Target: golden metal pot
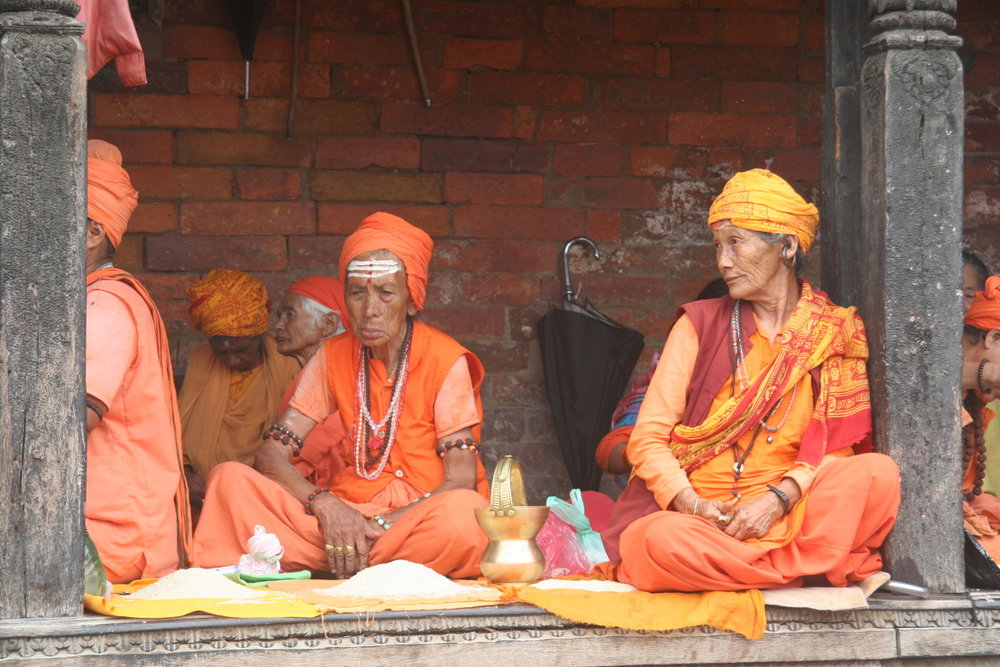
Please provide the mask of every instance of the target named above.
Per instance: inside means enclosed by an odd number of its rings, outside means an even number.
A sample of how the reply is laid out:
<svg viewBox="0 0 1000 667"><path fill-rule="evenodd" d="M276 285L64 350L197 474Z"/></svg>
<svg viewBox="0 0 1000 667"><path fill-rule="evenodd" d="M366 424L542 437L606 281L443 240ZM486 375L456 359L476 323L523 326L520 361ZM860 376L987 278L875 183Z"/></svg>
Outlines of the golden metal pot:
<svg viewBox="0 0 1000 667"><path fill-rule="evenodd" d="M549 508L545 506L527 506L522 473L519 465L509 454L498 463L493 476L490 507L475 509L477 521L489 539L489 543L480 561L481 571L492 583L529 583L537 580L542 574L545 564L544 556L534 539L548 518Z"/></svg>

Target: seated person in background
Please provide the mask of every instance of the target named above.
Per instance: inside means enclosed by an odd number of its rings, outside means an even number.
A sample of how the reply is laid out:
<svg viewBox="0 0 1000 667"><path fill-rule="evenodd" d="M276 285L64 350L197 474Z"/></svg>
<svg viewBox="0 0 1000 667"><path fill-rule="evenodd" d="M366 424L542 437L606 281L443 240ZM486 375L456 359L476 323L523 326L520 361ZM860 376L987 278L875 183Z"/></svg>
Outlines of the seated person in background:
<svg viewBox="0 0 1000 667"><path fill-rule="evenodd" d="M220 269L211 271L207 277L191 286L188 291L192 301L189 310L195 326L207 336L208 343L196 349L191 355L179 397L180 413L187 473L193 503L198 506L204 493L204 480L215 465L227 461L253 462L264 428L276 417L282 395L299 370L297 359L279 354L273 334L267 333L270 305L265 286L249 274L240 271Z"/></svg>
<svg viewBox="0 0 1000 667"><path fill-rule="evenodd" d="M133 276L113 266L111 261L138 200L116 146L95 139L88 143L88 216L86 238L87 277L86 340L87 469L85 515L87 528L112 583L122 583L145 577L161 577L184 565L191 538L190 510L182 467L181 434L168 342L163 321L148 292Z"/></svg>
<svg viewBox="0 0 1000 667"><path fill-rule="evenodd" d="M325 341L350 329L342 284L335 278L324 276L310 276L296 281L287 288L276 310L277 320L274 329L275 338L279 352L295 358L303 367L323 345ZM339 415L334 413L310 432L298 457L293 458L292 462L302 475L317 487L328 487L336 473L345 466L346 441ZM286 390L279 406L278 415L286 410L290 399L298 385L301 372Z"/></svg>
<svg viewBox="0 0 1000 667"><path fill-rule="evenodd" d="M890 458L876 453L854 454L853 445L866 450L872 429L865 362L868 352L864 328L853 308L839 308L797 274L813 240L820 215L783 180L767 170L755 169L734 175L711 206L708 219L720 271L730 295L685 305L667 340L626 450L635 475L617 502L609 527L602 535L617 579L646 591L719 591L798 586L809 575L822 575L835 587L862 580L881 570L879 548L894 523L900 498L899 469Z"/></svg>
<svg viewBox="0 0 1000 667"><path fill-rule="evenodd" d="M211 473L204 511L194 539L193 560L201 568L236 564L257 523L276 535L285 549L282 568L328 571L344 578L367 566L402 559L423 564L440 573L458 578L479 576L479 560L487 542L474 517L473 508L488 505L485 472L477 454L482 418L480 388L484 373L478 358L450 337L414 318L423 307L433 243L427 233L386 212L371 214L345 242L339 263L351 325L351 333L329 339L307 364L287 410L268 428L252 469L239 463L222 463ZM348 464L327 488L312 485L291 463L314 427L337 411L351 442Z"/></svg>
<svg viewBox="0 0 1000 667"><path fill-rule="evenodd" d="M962 387L965 391L963 413L963 473L962 484L964 521L966 527L979 541L994 560L1000 560L1000 502L995 495L983 491L984 478L990 454L986 448L984 432L995 416L985 403L997 396L1000 385L1000 276L991 276L986 282L985 289L977 293L972 304L967 310L962 341L964 362L963 367Z"/></svg>
<svg viewBox="0 0 1000 667"><path fill-rule="evenodd" d="M621 474L631 472L632 467L625 454L625 449L634 427L641 404L659 361L659 354L654 354L648 370L634 381L631 391L620 401L612 418L612 430L601 440L596 449L595 456L598 466L610 474ZM695 298L696 301L722 296L728 292L725 281L719 278L708 283Z"/></svg>

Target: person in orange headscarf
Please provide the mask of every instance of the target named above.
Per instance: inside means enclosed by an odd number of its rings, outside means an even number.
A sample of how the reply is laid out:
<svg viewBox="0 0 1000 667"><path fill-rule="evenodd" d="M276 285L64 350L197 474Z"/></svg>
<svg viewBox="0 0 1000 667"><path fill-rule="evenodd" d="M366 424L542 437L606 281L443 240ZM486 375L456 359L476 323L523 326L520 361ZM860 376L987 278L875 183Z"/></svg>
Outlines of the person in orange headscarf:
<svg viewBox="0 0 1000 667"><path fill-rule="evenodd" d="M963 476L962 481L964 525L994 560L1000 562L1000 502L995 495L984 491L984 479L990 462L985 433L996 414L985 404L1000 395L1000 276L991 276L986 280L983 289L977 292L965 315L963 338L963 362L962 387L965 391L963 411Z"/></svg>
<svg viewBox="0 0 1000 667"><path fill-rule="evenodd" d="M284 548L282 568L330 571L343 578L367 566L398 559L421 563L449 577L479 576L479 559L488 542L475 521L473 507L487 505L485 472L477 454L482 417L480 389L484 373L478 358L450 337L414 318L423 307L433 244L427 233L386 212L370 215L345 242L339 264L351 325L351 333L328 339L307 364L287 410L267 431L253 468L234 463L220 464L210 476L205 507L194 541L194 564L211 567L236 564L257 523L276 535ZM291 463L316 425L337 410L351 445L348 463L325 488L313 485Z"/></svg>
<svg viewBox="0 0 1000 667"><path fill-rule="evenodd" d="M270 304L265 286L251 275L241 271L216 269L188 289L192 301L189 310L194 326L206 335L208 343L196 349L191 355L179 397L187 475L194 507L199 507L204 496L204 480L213 467L225 461L252 463L264 429L276 416L282 395L299 370L299 363L293 358L280 354L274 336L268 332Z"/></svg>
<svg viewBox="0 0 1000 667"><path fill-rule="evenodd" d="M349 320L342 284L338 279L326 276L310 276L296 281L287 288L277 308L277 321L274 328L275 339L280 353L295 358L303 367L321 347L325 340L350 330ZM317 487L329 486L336 473L345 466L345 454L347 449L343 427L338 414L332 414L310 432L299 455L292 462L301 474ZM299 382L301 371L285 392L277 413L284 413Z"/></svg>
<svg viewBox="0 0 1000 667"><path fill-rule="evenodd" d="M133 189L118 149L105 141L88 141L88 216L86 237L87 285L86 362L87 450L86 529L96 546L110 581L121 584L139 578L163 576L185 564L191 537L190 512L182 466L181 434L171 361L164 323L148 292L135 277L113 266L112 259L137 203L138 193Z"/></svg>
<svg viewBox="0 0 1000 667"><path fill-rule="evenodd" d="M728 287L728 295L681 306L644 400L625 454L634 466L632 481L619 499L603 537L611 562L606 572L645 591L728 591L800 585L805 577L822 575L832 585L843 586L876 573L882 564L878 549L894 523L899 501L899 469L888 456L854 452L868 450L871 426L866 368L867 346L863 324L853 309L840 308L797 274L814 237L819 215L783 179L768 171L756 169L734 175L710 208L709 219L718 267Z"/></svg>

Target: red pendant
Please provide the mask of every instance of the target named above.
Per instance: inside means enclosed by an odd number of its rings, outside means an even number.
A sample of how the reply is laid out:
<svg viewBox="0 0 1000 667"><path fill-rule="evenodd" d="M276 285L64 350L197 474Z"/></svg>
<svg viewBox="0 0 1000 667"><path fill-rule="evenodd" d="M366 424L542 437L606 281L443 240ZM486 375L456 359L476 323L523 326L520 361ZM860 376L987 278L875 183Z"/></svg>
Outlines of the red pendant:
<svg viewBox="0 0 1000 667"><path fill-rule="evenodd" d="M377 434L373 434L368 441L368 446L370 453L374 455L379 453L381 450L383 442L382 438Z"/></svg>

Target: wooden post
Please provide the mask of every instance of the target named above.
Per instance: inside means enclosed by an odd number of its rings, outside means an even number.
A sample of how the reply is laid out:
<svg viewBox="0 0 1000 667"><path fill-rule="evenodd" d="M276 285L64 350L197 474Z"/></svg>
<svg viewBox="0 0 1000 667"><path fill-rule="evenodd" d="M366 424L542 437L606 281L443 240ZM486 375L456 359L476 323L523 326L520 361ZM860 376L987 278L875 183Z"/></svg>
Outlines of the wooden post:
<svg viewBox="0 0 1000 667"><path fill-rule="evenodd" d="M895 578L946 593L964 591L963 547L960 502L960 463L959 372L962 358L960 340L963 313L960 290L962 221L963 97L962 68L956 53L962 39L953 35L956 0L869 0L871 19L865 60L861 73L861 221L857 271L849 279L856 281L858 304L869 332L875 437L879 449L895 458L902 470L902 503L898 521L885 546L887 568Z"/></svg>
<svg viewBox="0 0 1000 667"><path fill-rule="evenodd" d="M82 609L83 507L85 455L84 400L84 275L86 58L75 4L67 0L0 0L0 314L0 564L0 619L79 615Z"/></svg>

